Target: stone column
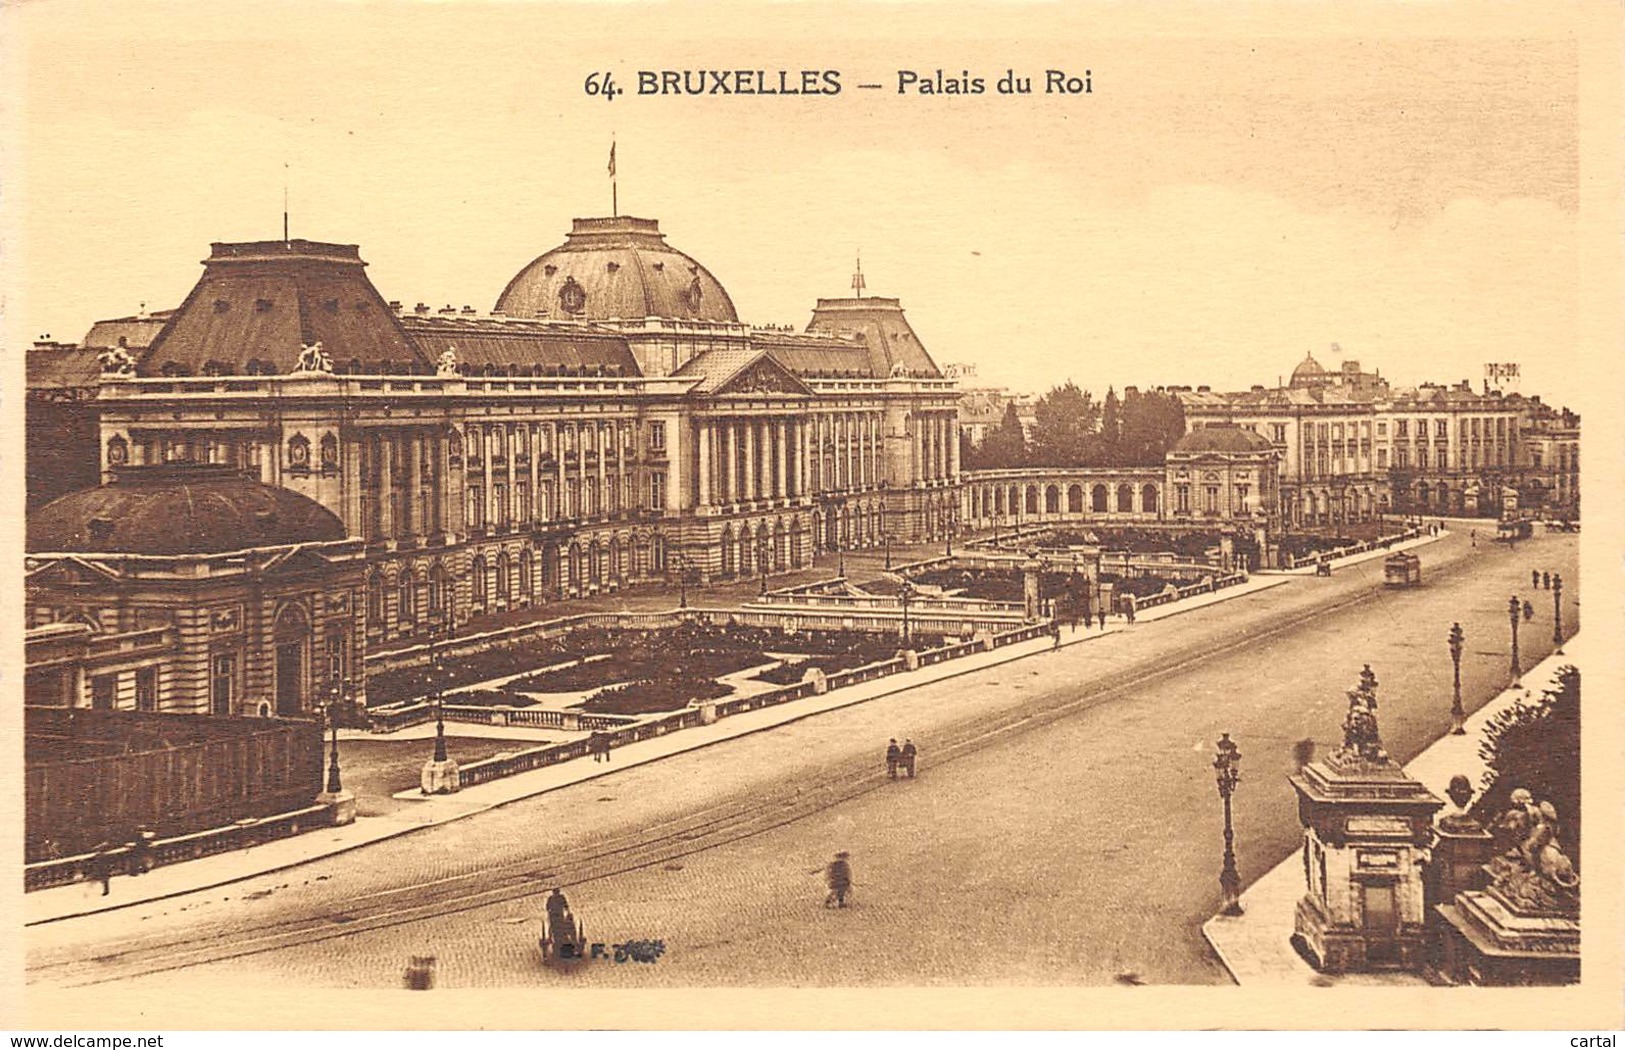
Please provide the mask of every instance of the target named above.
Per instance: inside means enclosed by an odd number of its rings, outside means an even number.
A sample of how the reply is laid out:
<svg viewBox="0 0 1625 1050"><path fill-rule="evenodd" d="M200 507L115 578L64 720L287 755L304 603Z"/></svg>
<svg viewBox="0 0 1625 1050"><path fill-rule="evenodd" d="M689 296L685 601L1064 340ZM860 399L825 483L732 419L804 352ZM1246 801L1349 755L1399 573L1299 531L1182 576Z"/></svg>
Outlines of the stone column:
<svg viewBox="0 0 1625 1050"><path fill-rule="evenodd" d="M564 520L567 516L567 490L564 429L562 424L554 426L552 447L555 456L556 474L553 520ZM560 593L564 592L566 585L561 582ZM560 574L559 579L564 579Z"/></svg>
<svg viewBox="0 0 1625 1050"><path fill-rule="evenodd" d="M606 429L601 422L595 421L592 425L596 436L597 454L597 510L598 516L602 516L607 506L606 488L608 475L605 442ZM676 436L674 431L672 436L674 444Z"/></svg>
<svg viewBox="0 0 1625 1050"><path fill-rule="evenodd" d="M710 469L711 465L710 444L711 436L709 424L702 420L697 424L698 436L696 450L698 485L698 505L707 506L711 501Z"/></svg>
<svg viewBox="0 0 1625 1050"><path fill-rule="evenodd" d="M352 436L346 435L340 446L342 487L341 492L341 514L350 535L366 537L367 525L362 519L361 480L360 469L363 443Z"/></svg>
<svg viewBox="0 0 1625 1050"><path fill-rule="evenodd" d="M618 470L618 478L617 483L619 487L617 495L620 512L623 516L630 511L631 496L627 479L628 475L626 443L622 425L618 422L614 429Z"/></svg>
<svg viewBox="0 0 1625 1050"><path fill-rule="evenodd" d="M539 426L534 423L526 423L524 427L525 443L528 459L529 505L527 509L527 520L533 525L540 520L541 490L539 472ZM536 572L536 562L533 556L532 572ZM538 593L538 589L533 582L532 593Z"/></svg>
<svg viewBox="0 0 1625 1050"><path fill-rule="evenodd" d="M407 466L406 507L403 514L403 533L408 536L425 536L428 531L422 504L422 489L423 439L420 431L414 430L407 440Z"/></svg>
<svg viewBox="0 0 1625 1050"><path fill-rule="evenodd" d="M798 500L807 494L809 487L808 473L810 461L807 454L808 424L804 418L799 418L794 421L795 441L795 494Z"/></svg>
<svg viewBox="0 0 1625 1050"><path fill-rule="evenodd" d="M853 418L849 411L841 414L841 441L844 470L841 487L845 491L854 491L856 487L856 465Z"/></svg>
<svg viewBox="0 0 1625 1050"><path fill-rule="evenodd" d="M772 443L778 456L777 469L773 475L773 498L780 499L790 496L790 477L785 469L790 461L790 451L785 446L790 440L790 427L781 419L773 425L773 435L777 440Z"/></svg>
<svg viewBox="0 0 1625 1050"><path fill-rule="evenodd" d="M717 442L717 486L719 502L725 504L735 502L735 488L734 457L736 453L736 442L731 421L721 420L716 423L714 429Z"/></svg>
<svg viewBox="0 0 1625 1050"><path fill-rule="evenodd" d="M378 444L378 463L376 473L379 495L378 499L379 511L379 537L386 540L393 537L395 525L391 507L393 491L393 468L394 438L387 433L380 436Z"/></svg>
<svg viewBox="0 0 1625 1050"><path fill-rule="evenodd" d="M481 505L481 516L487 531L494 525L494 513L492 464L493 454L489 438L491 427L482 427L478 432L481 446L482 480Z"/></svg>
<svg viewBox="0 0 1625 1050"><path fill-rule="evenodd" d="M741 423L743 429L744 469L744 477L743 498L748 501L756 500L758 492L758 458L756 446L756 425L754 420L748 418Z"/></svg>
<svg viewBox="0 0 1625 1050"><path fill-rule="evenodd" d="M950 434L949 457L949 479L957 478L961 473L960 450L960 441L957 426L957 415L949 417Z"/></svg>

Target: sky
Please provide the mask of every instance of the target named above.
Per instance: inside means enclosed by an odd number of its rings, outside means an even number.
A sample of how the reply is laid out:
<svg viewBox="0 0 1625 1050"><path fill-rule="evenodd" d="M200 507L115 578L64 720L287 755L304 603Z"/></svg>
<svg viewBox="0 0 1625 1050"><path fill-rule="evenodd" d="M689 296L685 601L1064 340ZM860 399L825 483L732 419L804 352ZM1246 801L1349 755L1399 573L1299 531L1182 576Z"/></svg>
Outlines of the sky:
<svg viewBox="0 0 1625 1050"><path fill-rule="evenodd" d="M213 241L280 237L285 185L292 236L357 244L384 298L489 309L512 274L563 239L572 217L609 213L607 152L616 141L620 212L658 219L670 242L707 265L750 323L805 325L815 298L847 295L859 252L870 295L897 296L936 360L975 366L977 384L1038 391L1069 378L1086 387L1274 383L1310 352L1330 368L1350 357L1398 382L1481 380L1486 362L1520 362L1524 392L1577 400L1582 176L1577 44L1518 27L1441 36L1397 17L1306 28L1267 19L1136 21L1112 6L1007 5L953 11L932 5L702 7L628 4L320 4L91 6L47 0L5 12L7 319L13 331L77 341L95 319L179 304ZM640 69L839 70L844 90L836 97L590 97L586 74L607 70L628 88ZM983 76L983 96L898 94L898 71ZM1090 95L1044 96L1044 70L1090 73ZM994 86L1006 69L1037 80L1038 94L1002 97Z"/></svg>

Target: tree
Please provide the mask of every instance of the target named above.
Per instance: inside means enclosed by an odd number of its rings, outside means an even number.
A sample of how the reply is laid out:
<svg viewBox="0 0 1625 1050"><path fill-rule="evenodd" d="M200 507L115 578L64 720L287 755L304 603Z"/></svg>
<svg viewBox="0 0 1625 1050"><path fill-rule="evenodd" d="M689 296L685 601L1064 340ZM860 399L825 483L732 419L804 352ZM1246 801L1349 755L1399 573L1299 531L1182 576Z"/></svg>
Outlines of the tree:
<svg viewBox="0 0 1625 1050"><path fill-rule="evenodd" d="M988 433L980 450L979 465L985 469L1013 468L1024 465L1026 461L1026 440L1015 402L1011 401L1006 404L1004 416L998 427Z"/></svg>
<svg viewBox="0 0 1625 1050"><path fill-rule="evenodd" d="M1102 410L1099 440L1101 456L1101 465L1112 466L1122 465L1124 461L1121 444L1122 436L1122 416L1119 398L1114 389L1109 386Z"/></svg>
<svg viewBox="0 0 1625 1050"><path fill-rule="evenodd" d="M1562 849L1578 866L1580 841L1580 675L1576 667L1569 665L1559 668L1557 686L1545 690L1541 699L1534 704L1520 704L1492 718L1479 751L1487 766L1482 793L1472 808L1476 817L1487 822L1508 810L1510 792L1520 787L1528 789L1538 801L1550 801L1557 810Z"/></svg>
<svg viewBox="0 0 1625 1050"><path fill-rule="evenodd" d="M1053 388L1036 402L1034 428L1030 459L1035 465L1054 466L1072 466L1093 464L1098 456L1098 443L1095 433L1099 424L1099 409L1089 394L1070 381Z"/></svg>

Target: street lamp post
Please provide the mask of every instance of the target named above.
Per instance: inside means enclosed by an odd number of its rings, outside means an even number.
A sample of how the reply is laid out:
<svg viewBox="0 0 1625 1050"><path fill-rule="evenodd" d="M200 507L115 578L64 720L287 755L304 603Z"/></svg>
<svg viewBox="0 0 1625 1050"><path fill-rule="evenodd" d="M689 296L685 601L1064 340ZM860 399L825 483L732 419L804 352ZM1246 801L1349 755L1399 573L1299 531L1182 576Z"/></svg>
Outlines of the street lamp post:
<svg viewBox="0 0 1625 1050"><path fill-rule="evenodd" d="M1451 716L1452 724L1450 732L1453 735L1465 735L1463 725L1465 715L1462 702L1460 668L1464 640L1464 633L1459 623L1454 623L1448 635L1448 646L1453 662L1454 671Z"/></svg>
<svg viewBox="0 0 1625 1050"><path fill-rule="evenodd" d="M1240 778L1238 767L1241 755L1237 746L1230 738L1228 733L1222 733L1217 745L1218 753L1213 763L1218 791L1223 803L1225 846L1220 881L1224 901L1220 914L1233 917L1243 915L1243 910L1239 901L1240 883L1235 861L1231 798Z"/></svg>
<svg viewBox="0 0 1625 1050"><path fill-rule="evenodd" d="M1518 629L1521 616L1521 603L1515 595L1509 598L1509 617L1511 629L1511 667L1512 685L1517 687L1520 683L1522 670L1520 660Z"/></svg>
<svg viewBox="0 0 1625 1050"><path fill-rule="evenodd" d="M946 536L946 541L945 556L951 558L953 555L952 543L956 527L956 521L954 516L950 514L947 519L945 532Z"/></svg>
<svg viewBox="0 0 1625 1050"><path fill-rule="evenodd" d="M437 639L432 649L431 658L431 672L436 700L436 736L433 761L437 763L444 763L448 761L444 724L444 713L443 664Z"/></svg>
<svg viewBox="0 0 1625 1050"><path fill-rule="evenodd" d="M330 687L329 698L325 711L329 725L331 745L325 792L332 795L337 795L343 791L339 763L337 727L337 708L341 694L340 687L336 682Z"/></svg>
<svg viewBox="0 0 1625 1050"><path fill-rule="evenodd" d="M883 544L885 555L884 567L885 571L891 571L892 567L890 546L892 538L889 532L883 534Z"/></svg>
<svg viewBox="0 0 1625 1050"><path fill-rule="evenodd" d="M677 554L679 574L680 598L679 609L687 609L686 586L689 569L689 564L687 556L683 554Z"/></svg>
<svg viewBox="0 0 1625 1050"><path fill-rule="evenodd" d="M908 615L909 602L913 592L912 584L908 580L904 580L900 588L899 594L902 612L902 637L905 644L908 642L910 631Z"/></svg>
<svg viewBox="0 0 1625 1050"><path fill-rule="evenodd" d="M1562 580L1560 574L1554 574L1552 584L1554 595L1554 612L1553 641L1556 654L1563 655L1563 640L1561 622L1561 606Z"/></svg>

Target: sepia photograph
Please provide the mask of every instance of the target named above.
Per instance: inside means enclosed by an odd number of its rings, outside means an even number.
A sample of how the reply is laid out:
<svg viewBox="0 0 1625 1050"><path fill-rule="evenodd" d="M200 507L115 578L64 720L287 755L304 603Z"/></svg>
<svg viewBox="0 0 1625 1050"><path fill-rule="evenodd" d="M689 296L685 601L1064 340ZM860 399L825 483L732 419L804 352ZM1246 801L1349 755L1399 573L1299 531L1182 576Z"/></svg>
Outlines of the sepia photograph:
<svg viewBox="0 0 1625 1050"><path fill-rule="evenodd" d="M5 1027L28 1030L1559 1028L1621 1027L1620 849L1602 830L1619 811L1619 163L1619 11L1606 5L1056 5L41 2L0 11L4 90L5 460L12 501L7 806L12 878Z"/></svg>

